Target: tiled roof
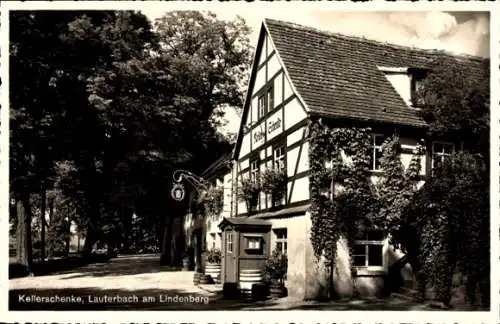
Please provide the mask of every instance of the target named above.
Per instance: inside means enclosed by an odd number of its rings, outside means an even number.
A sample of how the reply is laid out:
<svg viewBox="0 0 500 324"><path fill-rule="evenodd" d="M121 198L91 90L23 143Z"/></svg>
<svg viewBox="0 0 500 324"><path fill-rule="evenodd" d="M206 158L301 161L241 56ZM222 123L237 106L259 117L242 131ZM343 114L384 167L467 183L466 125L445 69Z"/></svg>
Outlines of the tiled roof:
<svg viewBox="0 0 500 324"><path fill-rule="evenodd" d="M260 219L275 218L284 217L305 213L310 207L310 203L305 205L292 207L283 209L276 211L267 212L250 216L249 219Z"/></svg>
<svg viewBox="0 0 500 324"><path fill-rule="evenodd" d="M269 222L264 220L258 219L252 219L245 217L232 217L230 218L224 218L218 226L221 228L224 227L229 224L238 226L239 225L256 226L260 226L267 227L273 225Z"/></svg>
<svg viewBox="0 0 500 324"><path fill-rule="evenodd" d="M417 49L325 32L311 28L266 18L265 25L297 91L303 99L312 114L335 118L347 118L417 126L425 126L425 122L417 115L416 111L407 105L378 67L417 68L427 68L436 58L455 59L469 65L475 73L480 73L481 64L485 59L469 56L452 55L442 51Z"/></svg>

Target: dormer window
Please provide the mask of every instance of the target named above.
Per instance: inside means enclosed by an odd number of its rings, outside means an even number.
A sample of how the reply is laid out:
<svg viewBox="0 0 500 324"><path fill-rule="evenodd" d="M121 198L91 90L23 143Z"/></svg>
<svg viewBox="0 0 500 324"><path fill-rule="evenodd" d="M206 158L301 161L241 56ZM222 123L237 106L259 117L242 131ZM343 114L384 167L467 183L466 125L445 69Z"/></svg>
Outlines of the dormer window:
<svg viewBox="0 0 500 324"><path fill-rule="evenodd" d="M409 70L411 81L411 100L412 106L417 108L422 107L425 103L421 96L421 92L423 88L423 85L428 71L421 69L412 69Z"/></svg>

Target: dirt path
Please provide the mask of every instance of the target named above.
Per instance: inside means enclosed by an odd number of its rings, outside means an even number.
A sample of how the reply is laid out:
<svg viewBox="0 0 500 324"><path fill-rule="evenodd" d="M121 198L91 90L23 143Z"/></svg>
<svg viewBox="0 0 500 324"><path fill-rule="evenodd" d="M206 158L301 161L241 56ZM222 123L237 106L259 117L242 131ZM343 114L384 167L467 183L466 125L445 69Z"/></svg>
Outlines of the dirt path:
<svg viewBox="0 0 500 324"><path fill-rule="evenodd" d="M9 280L9 308L14 309L97 309L120 308L153 308L160 306L171 308L196 308L197 304L209 302L207 298L214 298L214 294L193 285L193 272L161 267L159 261L159 255L135 255L133 256L121 256L104 263L99 263L88 265L68 271L44 276L18 278ZM108 300L102 303L99 297L107 296ZM83 301L75 301L79 295ZM51 296L58 297L50 299L42 298Z"/></svg>

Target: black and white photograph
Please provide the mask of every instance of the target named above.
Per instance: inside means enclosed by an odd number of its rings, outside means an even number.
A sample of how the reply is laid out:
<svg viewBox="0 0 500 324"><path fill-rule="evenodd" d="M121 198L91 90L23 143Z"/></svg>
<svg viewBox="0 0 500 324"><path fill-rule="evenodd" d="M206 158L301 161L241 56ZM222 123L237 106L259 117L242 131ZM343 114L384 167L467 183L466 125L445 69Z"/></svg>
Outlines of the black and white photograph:
<svg viewBox="0 0 500 324"><path fill-rule="evenodd" d="M8 57L1 57L8 66L8 120L2 120L2 132L8 129L8 210L2 226L8 241L8 311L184 310L195 311L394 311L487 313L498 308L491 296L498 293L498 281L491 268L491 236L499 235L490 223L497 216L498 202L490 207L491 167L499 164L490 147L490 102L498 103L498 97L490 97L490 11L386 11L284 10L241 6L239 12L222 7L175 11L138 2L133 10L114 8L2 11L8 18Z"/></svg>

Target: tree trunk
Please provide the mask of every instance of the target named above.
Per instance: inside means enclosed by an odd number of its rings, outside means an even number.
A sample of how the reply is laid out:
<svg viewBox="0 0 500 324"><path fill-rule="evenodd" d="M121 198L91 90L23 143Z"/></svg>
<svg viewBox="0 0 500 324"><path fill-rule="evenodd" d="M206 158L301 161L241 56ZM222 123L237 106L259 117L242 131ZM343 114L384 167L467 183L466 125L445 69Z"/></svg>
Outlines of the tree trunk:
<svg viewBox="0 0 500 324"><path fill-rule="evenodd" d="M53 219L54 207L54 200L52 197L48 202L48 209L49 225L50 225ZM48 256L51 257L53 253L53 244L49 244L49 247ZM50 231L50 229L49 229L47 225L48 230ZM49 231L49 236L50 238L50 233Z"/></svg>
<svg viewBox="0 0 500 324"><path fill-rule="evenodd" d="M69 258L70 251L71 233L71 219L68 219L67 229L68 233L66 240L66 254Z"/></svg>
<svg viewBox="0 0 500 324"><path fill-rule="evenodd" d="M167 216L167 219L165 223L164 232L164 236L162 246L163 249L162 254L160 260L160 264L165 266L166 265L171 265L171 252L170 245L172 234L172 220L170 216Z"/></svg>
<svg viewBox="0 0 500 324"><path fill-rule="evenodd" d="M45 253L45 248L46 244L45 239L46 221L45 217L46 211L46 190L43 186L41 194L41 247L40 245L41 251L41 262L44 263L46 254Z"/></svg>
<svg viewBox="0 0 500 324"><path fill-rule="evenodd" d="M204 272L202 258L202 251L203 247L202 242L202 231L198 229L198 230L195 231L194 240L195 238L194 247L195 251L194 251L196 263L195 266L195 271L200 272Z"/></svg>
<svg viewBox="0 0 500 324"><path fill-rule="evenodd" d="M31 230L31 225L32 217L29 199L29 195L27 195L22 198L16 202L17 206L18 225L17 236L17 260L19 264L23 265L29 274L32 274L32 253Z"/></svg>
<svg viewBox="0 0 500 324"><path fill-rule="evenodd" d="M124 217L120 217L123 221L124 228L123 245L123 252L126 253L130 253L130 243L132 230L131 225L132 227L132 216L133 214L131 210L131 209L126 208L128 209L123 210L124 215L121 215Z"/></svg>
<svg viewBox="0 0 500 324"><path fill-rule="evenodd" d="M97 239L96 232L95 234L95 229L89 224L87 227L84 245L82 251L82 255L85 257L90 257L91 251L92 253L92 246L93 246Z"/></svg>

